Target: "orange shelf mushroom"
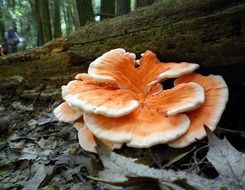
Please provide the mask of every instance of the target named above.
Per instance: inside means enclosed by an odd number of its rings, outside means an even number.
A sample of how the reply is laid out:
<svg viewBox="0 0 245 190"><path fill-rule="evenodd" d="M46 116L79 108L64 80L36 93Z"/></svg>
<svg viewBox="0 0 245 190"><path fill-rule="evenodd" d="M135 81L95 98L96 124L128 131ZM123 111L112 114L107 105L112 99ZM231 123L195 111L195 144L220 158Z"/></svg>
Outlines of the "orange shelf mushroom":
<svg viewBox="0 0 245 190"><path fill-rule="evenodd" d="M206 131L205 133L204 125L208 126L210 130L214 131L221 117L226 105L226 103L228 100L228 88L225 82L221 76L213 75L205 76L195 73L191 73L191 74L183 76L175 80L175 85L192 81L202 85L204 89L205 93L205 101L200 108L186 113L190 119L191 123L187 133L182 136L174 141L169 143L169 146L177 148L181 148L187 146L198 139L203 139L206 135Z"/></svg>
<svg viewBox="0 0 245 190"><path fill-rule="evenodd" d="M69 82L66 86L62 86L62 96L65 101L53 111L59 120L66 122L73 122L78 131L79 143L86 151L96 152L96 144L94 136L110 147L113 148L120 148L122 144L132 147L144 148L159 144L167 143L173 147L184 147L205 136L205 132L203 128L204 124L214 130L224 110L228 97L228 88L222 77L211 75L206 77L193 72L200 66L198 64L182 62L180 63L163 63L158 60L155 54L150 51L146 51L140 60L136 60L135 54L127 52L123 49L118 48L107 52L91 63L88 69L88 74L83 73L77 75L73 81ZM161 82L170 78L176 78L174 87L170 89L164 89Z"/></svg>

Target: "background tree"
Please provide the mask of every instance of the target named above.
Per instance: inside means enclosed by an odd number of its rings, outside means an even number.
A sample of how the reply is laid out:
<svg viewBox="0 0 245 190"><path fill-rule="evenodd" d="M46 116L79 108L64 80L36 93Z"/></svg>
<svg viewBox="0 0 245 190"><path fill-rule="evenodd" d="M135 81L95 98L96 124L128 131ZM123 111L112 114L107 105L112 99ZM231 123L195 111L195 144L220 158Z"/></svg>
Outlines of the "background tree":
<svg viewBox="0 0 245 190"><path fill-rule="evenodd" d="M40 15L42 28L43 40L44 43L50 41L52 38L51 26L49 10L49 5L48 0L38 0L39 9L39 13Z"/></svg>
<svg viewBox="0 0 245 190"><path fill-rule="evenodd" d="M39 12L39 0L30 0L31 10L32 8L32 14L35 19L36 22L35 25L37 28L37 46L39 46L43 44L44 42L43 36L43 32L41 18Z"/></svg>
<svg viewBox="0 0 245 190"><path fill-rule="evenodd" d="M70 1L74 3L68 3L67 1L63 1L62 9L63 11L63 17L65 28L64 28L65 30L65 34L68 35L73 31L74 31L75 28L79 26L79 21L77 18L75 21L74 17L78 17L78 12L76 15L76 11L75 11L73 6L77 6L75 5L77 4L72 1ZM76 10L76 7L75 8Z"/></svg>
<svg viewBox="0 0 245 190"><path fill-rule="evenodd" d="M7 0L6 2L8 3L8 7L12 7L10 8L15 9L16 5L16 1L14 0Z"/></svg>
<svg viewBox="0 0 245 190"><path fill-rule="evenodd" d="M100 16L100 20L105 20L103 19L111 18L115 16L115 0L101 0Z"/></svg>
<svg viewBox="0 0 245 190"><path fill-rule="evenodd" d="M156 0L137 0L137 7L141 7L153 4L153 2Z"/></svg>
<svg viewBox="0 0 245 190"><path fill-rule="evenodd" d="M4 34L5 30L3 19L2 9L2 5L0 3L0 42L3 42L4 38Z"/></svg>
<svg viewBox="0 0 245 190"><path fill-rule="evenodd" d="M16 0L16 4L15 9L12 13L12 17L15 21L17 25L17 30L18 34L21 38L21 42L18 46L18 50L20 50L25 49L28 45L28 48L36 46L37 30L37 28L35 24L35 19L33 19L32 12L29 1L25 0L26 1L18 1Z"/></svg>
<svg viewBox="0 0 245 190"><path fill-rule="evenodd" d="M89 21L94 21L94 17L95 18L91 0L76 0L76 4L78 13L80 26L86 25L85 24Z"/></svg>
<svg viewBox="0 0 245 190"><path fill-rule="evenodd" d="M127 13L130 12L130 5L131 1L129 0L116 0L116 16L119 16Z"/></svg>
<svg viewBox="0 0 245 190"><path fill-rule="evenodd" d="M53 34L54 38L56 38L62 36L61 26L61 22L60 7L60 0L54 0L54 10L53 25Z"/></svg>
<svg viewBox="0 0 245 190"><path fill-rule="evenodd" d="M75 30L76 30L80 27L80 23L78 11L77 4L76 0L72 0L70 5L68 5L72 8L70 9L72 13L72 23L74 27L72 28Z"/></svg>

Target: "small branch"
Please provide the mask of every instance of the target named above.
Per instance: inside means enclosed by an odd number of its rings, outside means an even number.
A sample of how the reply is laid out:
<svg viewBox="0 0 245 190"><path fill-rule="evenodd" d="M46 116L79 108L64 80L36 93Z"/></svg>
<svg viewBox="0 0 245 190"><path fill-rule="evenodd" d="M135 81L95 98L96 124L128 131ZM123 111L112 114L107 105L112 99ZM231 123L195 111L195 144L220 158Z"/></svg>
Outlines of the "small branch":
<svg viewBox="0 0 245 190"><path fill-rule="evenodd" d="M243 131L229 129L223 128L218 127L220 128L217 128L218 131L225 134L239 135L241 137L245 139L245 132Z"/></svg>

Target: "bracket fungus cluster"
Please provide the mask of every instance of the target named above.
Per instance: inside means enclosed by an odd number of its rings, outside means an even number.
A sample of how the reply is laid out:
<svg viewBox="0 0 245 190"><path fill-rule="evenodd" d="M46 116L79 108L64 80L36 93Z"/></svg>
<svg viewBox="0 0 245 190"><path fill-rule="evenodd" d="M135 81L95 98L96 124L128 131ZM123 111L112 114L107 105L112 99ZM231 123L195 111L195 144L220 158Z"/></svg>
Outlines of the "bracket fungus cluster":
<svg viewBox="0 0 245 190"><path fill-rule="evenodd" d="M66 86L62 86L62 96L65 101L54 110L55 115L60 121L67 122L72 122L78 131L79 142L82 148L88 151L96 152L96 144L95 137L99 139L111 148L120 148L123 143L130 147L145 148L158 144L168 144L169 146L178 148L187 146L193 142L206 136L204 125L208 126L213 132L225 108L226 103L228 99L228 88L225 82L221 76L214 75L204 76L194 72L199 66L198 64L182 62L180 63L163 63L159 61L154 53L150 51L146 51L138 61L135 54L127 52L123 49L115 49L105 53L90 64L88 70L88 74L83 73L76 76L74 80L69 82ZM169 89L164 89L162 82L170 78L175 78L174 86Z"/></svg>

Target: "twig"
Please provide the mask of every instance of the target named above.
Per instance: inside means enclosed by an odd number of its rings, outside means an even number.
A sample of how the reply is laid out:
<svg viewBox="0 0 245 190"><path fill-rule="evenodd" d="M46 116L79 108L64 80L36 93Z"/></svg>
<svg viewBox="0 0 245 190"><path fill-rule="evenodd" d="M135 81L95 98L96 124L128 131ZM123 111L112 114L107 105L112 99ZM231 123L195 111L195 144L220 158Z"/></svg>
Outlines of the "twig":
<svg viewBox="0 0 245 190"><path fill-rule="evenodd" d="M218 127L217 130L223 133L229 134L238 135L245 139L245 132L243 131L229 129L223 128Z"/></svg>

